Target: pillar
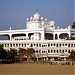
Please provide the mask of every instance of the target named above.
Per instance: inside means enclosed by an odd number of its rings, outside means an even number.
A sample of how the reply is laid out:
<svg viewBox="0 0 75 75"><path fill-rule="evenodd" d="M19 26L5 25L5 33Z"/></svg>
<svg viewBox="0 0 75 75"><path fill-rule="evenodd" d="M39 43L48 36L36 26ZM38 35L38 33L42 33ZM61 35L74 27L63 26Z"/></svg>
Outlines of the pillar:
<svg viewBox="0 0 75 75"><path fill-rule="evenodd" d="M59 34L57 34L58 39L60 39L59 36Z"/></svg>
<svg viewBox="0 0 75 75"><path fill-rule="evenodd" d="M9 39L12 40L12 36L13 35L9 34Z"/></svg>
<svg viewBox="0 0 75 75"><path fill-rule="evenodd" d="M55 40L55 34L53 34L53 40Z"/></svg>
<svg viewBox="0 0 75 75"><path fill-rule="evenodd" d="M45 34L43 30L41 33L41 40L45 40Z"/></svg>
<svg viewBox="0 0 75 75"><path fill-rule="evenodd" d="M69 35L68 33L69 37L71 37L70 32Z"/></svg>
<svg viewBox="0 0 75 75"><path fill-rule="evenodd" d="M26 34L26 40L28 40L29 39L28 34L27 32Z"/></svg>

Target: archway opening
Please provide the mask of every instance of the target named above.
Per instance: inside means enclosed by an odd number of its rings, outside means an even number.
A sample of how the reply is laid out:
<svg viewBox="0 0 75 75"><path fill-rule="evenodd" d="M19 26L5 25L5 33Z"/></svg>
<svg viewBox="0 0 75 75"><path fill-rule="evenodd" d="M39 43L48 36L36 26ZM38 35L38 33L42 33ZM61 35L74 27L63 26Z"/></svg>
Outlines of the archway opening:
<svg viewBox="0 0 75 75"><path fill-rule="evenodd" d="M60 34L59 37L61 39L67 39L65 38L69 37L68 33L62 33L64 34Z"/></svg>
<svg viewBox="0 0 75 75"><path fill-rule="evenodd" d="M49 33L45 33L45 39L48 40L53 40L53 34Z"/></svg>

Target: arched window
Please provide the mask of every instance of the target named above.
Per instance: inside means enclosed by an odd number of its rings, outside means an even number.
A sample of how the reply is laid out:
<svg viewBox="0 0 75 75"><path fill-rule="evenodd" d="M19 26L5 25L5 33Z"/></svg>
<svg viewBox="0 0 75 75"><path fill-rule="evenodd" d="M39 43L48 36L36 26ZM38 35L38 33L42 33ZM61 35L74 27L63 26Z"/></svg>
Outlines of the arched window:
<svg viewBox="0 0 75 75"><path fill-rule="evenodd" d="M61 51L64 53L64 50Z"/></svg>
<svg viewBox="0 0 75 75"><path fill-rule="evenodd" d="M50 50L48 50L48 53L50 53Z"/></svg>
<svg viewBox="0 0 75 75"><path fill-rule="evenodd" d="M71 44L71 47L73 47L73 44Z"/></svg>
<svg viewBox="0 0 75 75"><path fill-rule="evenodd" d="M37 53L38 53L38 50L34 51Z"/></svg>
<svg viewBox="0 0 75 75"><path fill-rule="evenodd" d="M67 44L64 45L67 46Z"/></svg>
<svg viewBox="0 0 75 75"><path fill-rule="evenodd" d="M57 52L58 53L59 53L58 49Z"/></svg>
<svg viewBox="0 0 75 75"><path fill-rule="evenodd" d="M55 47L55 44L54 45Z"/></svg>
<svg viewBox="0 0 75 75"><path fill-rule="evenodd" d="M43 54L43 51L42 52Z"/></svg>
<svg viewBox="0 0 75 75"><path fill-rule="evenodd" d="M52 47L52 44L51 45Z"/></svg>
<svg viewBox="0 0 75 75"><path fill-rule="evenodd" d="M13 44L13 47L15 47L15 44Z"/></svg>
<svg viewBox="0 0 75 75"><path fill-rule="evenodd" d="M51 44L48 44L48 48L50 45Z"/></svg>
<svg viewBox="0 0 75 75"><path fill-rule="evenodd" d="M64 47L64 44L63 45Z"/></svg>
<svg viewBox="0 0 75 75"><path fill-rule="evenodd" d="M60 52L61 54L61 49Z"/></svg>
<svg viewBox="0 0 75 75"><path fill-rule="evenodd" d="M70 44L68 44L68 47L70 47Z"/></svg>
<svg viewBox="0 0 75 75"><path fill-rule="evenodd" d="M54 52L55 54L55 49Z"/></svg>
<svg viewBox="0 0 75 75"><path fill-rule="evenodd" d="M6 45L9 47L9 44Z"/></svg>
<svg viewBox="0 0 75 75"><path fill-rule="evenodd" d="M33 45L32 43L30 47L33 47Z"/></svg>
<svg viewBox="0 0 75 75"><path fill-rule="evenodd" d="M6 48L6 43L5 46ZM11 44L10 46L12 47Z"/></svg>
<svg viewBox="0 0 75 75"><path fill-rule="evenodd" d="M25 46L26 48L26 43Z"/></svg>
<svg viewBox="0 0 75 75"><path fill-rule="evenodd" d="M61 47L61 44L59 44L59 47Z"/></svg>
<svg viewBox="0 0 75 75"><path fill-rule="evenodd" d="M58 47L58 43L56 46Z"/></svg>
<svg viewBox="0 0 75 75"><path fill-rule="evenodd" d="M67 52L67 50L64 51Z"/></svg>
<svg viewBox="0 0 75 75"><path fill-rule="evenodd" d="M51 50L51 53L53 53L53 50Z"/></svg>
<svg viewBox="0 0 75 75"><path fill-rule="evenodd" d="M45 50L44 53L46 52Z"/></svg>
<svg viewBox="0 0 75 75"><path fill-rule="evenodd" d="M35 45L38 47L38 44Z"/></svg>
<svg viewBox="0 0 75 75"><path fill-rule="evenodd" d="M70 50L68 50L68 53L70 53Z"/></svg>
<svg viewBox="0 0 75 75"><path fill-rule="evenodd" d="M41 47L41 44L39 44L39 47Z"/></svg>
<svg viewBox="0 0 75 75"><path fill-rule="evenodd" d="M75 48L75 43L74 46Z"/></svg>
<svg viewBox="0 0 75 75"><path fill-rule="evenodd" d="M16 47L18 47L18 44L16 44Z"/></svg>
<svg viewBox="0 0 75 75"><path fill-rule="evenodd" d="M12 44L10 44L10 47L12 47ZM17 46L16 45L16 47L17 47Z"/></svg>
<svg viewBox="0 0 75 75"><path fill-rule="evenodd" d="M23 43L22 46L23 48Z"/></svg>

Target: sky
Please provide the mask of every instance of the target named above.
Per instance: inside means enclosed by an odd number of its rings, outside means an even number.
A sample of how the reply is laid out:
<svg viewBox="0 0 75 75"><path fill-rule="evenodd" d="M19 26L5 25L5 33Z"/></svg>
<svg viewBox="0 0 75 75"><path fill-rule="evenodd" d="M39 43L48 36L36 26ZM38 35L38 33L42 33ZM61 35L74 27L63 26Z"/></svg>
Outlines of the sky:
<svg viewBox="0 0 75 75"><path fill-rule="evenodd" d="M45 18L51 21L51 20L55 21L55 26L57 27L58 25L61 29L61 27L64 28L68 26L68 25L72 25L75 20L74 15L75 10L74 6L75 8L74 2L75 4L75 0L4 0L0 0L0 30L6 30L10 29L10 27L13 29L22 29L26 28L26 19L29 18L34 15L36 10L36 6L38 6L39 14ZM68 3L70 5L70 8L68 10L69 5L68 7ZM70 1L70 4L68 2Z"/></svg>

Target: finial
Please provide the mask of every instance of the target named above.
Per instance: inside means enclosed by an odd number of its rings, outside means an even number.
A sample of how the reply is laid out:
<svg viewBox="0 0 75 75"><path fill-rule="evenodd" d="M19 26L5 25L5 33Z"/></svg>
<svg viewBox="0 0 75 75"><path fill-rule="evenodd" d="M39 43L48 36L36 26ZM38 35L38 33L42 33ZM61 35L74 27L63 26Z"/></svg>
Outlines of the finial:
<svg viewBox="0 0 75 75"><path fill-rule="evenodd" d="M38 13L38 6L36 6L36 13Z"/></svg>
<svg viewBox="0 0 75 75"><path fill-rule="evenodd" d="M10 29L11 31L11 26Z"/></svg>

